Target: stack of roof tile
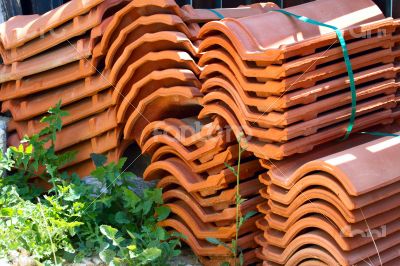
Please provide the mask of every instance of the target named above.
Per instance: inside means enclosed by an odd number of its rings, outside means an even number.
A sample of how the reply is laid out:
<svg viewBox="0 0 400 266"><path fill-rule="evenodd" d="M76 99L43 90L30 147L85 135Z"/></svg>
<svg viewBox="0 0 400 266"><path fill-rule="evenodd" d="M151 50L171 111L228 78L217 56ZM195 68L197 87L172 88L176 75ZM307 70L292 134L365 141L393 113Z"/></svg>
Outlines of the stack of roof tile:
<svg viewBox="0 0 400 266"><path fill-rule="evenodd" d="M178 117L195 115L199 112L198 101L202 95L199 90L200 84L197 78L200 74L200 69L197 64L199 23L219 19L217 15L209 10L197 10L187 6L180 8L174 0L141 0L132 2L115 14L105 35L102 40L101 53L106 54L105 63L105 68L110 70L107 77L114 84L113 101L118 106L117 119L124 127L124 138L131 140L138 140L141 131L148 123L169 117ZM235 9L223 9L216 11L226 16L238 17L266 12L272 4L259 4Z"/></svg>
<svg viewBox="0 0 400 266"><path fill-rule="evenodd" d="M371 141L367 141L374 137L364 135L356 137L348 141L325 147L306 155L292 157L272 165L268 162L263 162L269 169L268 173L261 176L260 180L267 185L264 196L268 197L267 201L259 206L259 211L265 214L265 219L258 221L258 225L265 233L256 238L262 249L258 254L264 261L265 265L318 265L386 265L389 261L398 263L400 242L400 214L399 210L400 200L400 165L392 159L400 152L400 137L385 137Z"/></svg>
<svg viewBox="0 0 400 266"><path fill-rule="evenodd" d="M169 230L177 231L186 237L182 239L188 244L205 265L218 265L223 262L233 262L232 254L229 249L209 243L205 238L216 238L230 245L236 234L236 210L235 206L236 184L236 175L225 165L228 164L237 170L237 163L239 156L239 147L235 138L231 132L225 129L225 124L219 119L206 123L194 118L181 119L167 119L150 123L142 132L140 140L140 145L144 153L152 154L152 162L143 175L145 180L160 179L157 186L163 189L163 197L166 205L171 209L172 215L159 224ZM243 198L247 199L240 209L240 215L256 210L256 206L264 200L257 194L261 186L257 177L264 170L257 159L247 152L241 154L240 180L240 192ZM261 216L256 215L245 222L239 232L238 246L243 249L246 266L257 261L255 250L256 244L254 238L258 233L255 223Z"/></svg>
<svg viewBox="0 0 400 266"><path fill-rule="evenodd" d="M15 145L25 135L31 135L39 132L44 126L39 120L46 114L47 110L61 101L62 109L71 114L63 119L63 128L58 134L55 146L56 151L76 150L78 153L74 161L65 166L69 170L73 170L84 176L90 173L91 167L86 167L90 162L90 153L102 153L113 151L110 155L110 160L116 159L120 154L119 143L120 130L117 126L116 110L112 105L112 91L108 89L111 85L105 77L100 73L102 56L98 51L101 40L111 19L110 15L124 6L128 2L124 0L85 1L79 0L74 0L41 16L18 16L2 24L0 28L0 50L4 65L0 66L1 78L0 102L2 100L2 112L10 111L12 118L9 128L10 132L9 143Z"/></svg>
<svg viewBox="0 0 400 266"><path fill-rule="evenodd" d="M199 36L204 39L200 46L201 58L199 63L204 69L201 76L204 80L202 91L205 95L202 101L204 108L199 116L204 117L217 115L224 117L238 135L242 132L251 139L247 145L249 151L254 152L257 157L268 159L280 159L293 154L310 150L316 145L343 136L348 126L351 110L351 96L348 77L341 47L333 30L304 23L277 12L269 13L237 19L225 19L221 21L207 23L200 31ZM358 131L376 124L392 122L392 109L395 105L395 97L398 86L395 79L398 68L393 62L400 52L393 49L395 24L391 18L385 19L378 7L370 0L345 1L347 0L333 1L320 0L286 9L298 15L299 14L346 29L343 33L346 39L357 86L357 116L353 130Z"/></svg>

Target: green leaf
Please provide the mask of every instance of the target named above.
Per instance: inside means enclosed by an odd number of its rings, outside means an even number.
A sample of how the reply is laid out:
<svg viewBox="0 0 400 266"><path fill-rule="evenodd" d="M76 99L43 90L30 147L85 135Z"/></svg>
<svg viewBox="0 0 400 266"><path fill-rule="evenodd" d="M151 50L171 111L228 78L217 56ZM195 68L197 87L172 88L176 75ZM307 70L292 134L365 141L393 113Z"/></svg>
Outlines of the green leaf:
<svg viewBox="0 0 400 266"><path fill-rule="evenodd" d="M2 216L6 216L10 217L14 215L15 213L15 209L11 208L2 208L0 212Z"/></svg>
<svg viewBox="0 0 400 266"><path fill-rule="evenodd" d="M161 256L162 252L160 249L153 247L152 248L148 248L142 251L144 252L141 253L142 261L142 265L145 265L155 260Z"/></svg>
<svg viewBox="0 0 400 266"><path fill-rule="evenodd" d="M110 240L114 240L118 231L118 230L110 226L106 225L101 225L100 228L100 232Z"/></svg>
<svg viewBox="0 0 400 266"><path fill-rule="evenodd" d="M127 208L133 210L135 209L137 204L140 202L141 202L141 198L135 193L129 189L125 187L123 187L122 190L122 200L123 198L125 208Z"/></svg>
<svg viewBox="0 0 400 266"><path fill-rule="evenodd" d="M230 266L230 263L228 262L224 262L219 265L223 266Z"/></svg>
<svg viewBox="0 0 400 266"><path fill-rule="evenodd" d="M105 165L104 164L107 162L107 158L106 156L101 154L91 153L90 156L96 167L100 167Z"/></svg>
<svg viewBox="0 0 400 266"><path fill-rule="evenodd" d="M228 168L236 177L238 174L234 167L231 166L225 162L224 164L226 168Z"/></svg>
<svg viewBox="0 0 400 266"><path fill-rule="evenodd" d="M157 220L160 221L165 220L169 215L171 211L167 206L159 206L161 207L157 207L155 211L156 211L157 216Z"/></svg>
<svg viewBox="0 0 400 266"><path fill-rule="evenodd" d="M125 212L120 211L116 213L115 217L115 221L119 224L128 224L130 222Z"/></svg>
<svg viewBox="0 0 400 266"><path fill-rule="evenodd" d="M243 216L243 220L246 221L258 213L255 211L250 211L248 212Z"/></svg>
<svg viewBox="0 0 400 266"><path fill-rule="evenodd" d="M131 251L136 251L137 250L137 246L135 245L131 245L127 246L127 249Z"/></svg>
<svg viewBox="0 0 400 266"><path fill-rule="evenodd" d="M215 238L206 238L206 240L212 244L216 245L220 245L225 244L223 243L219 240Z"/></svg>
<svg viewBox="0 0 400 266"><path fill-rule="evenodd" d="M27 146L25 150L26 155L27 154L31 154L33 150L33 148L32 144L31 144Z"/></svg>
<svg viewBox="0 0 400 266"><path fill-rule="evenodd" d="M108 264L110 264L111 260L112 262L116 255L116 253L115 252L109 249L104 249L106 250L101 251L99 254L100 259L104 262Z"/></svg>

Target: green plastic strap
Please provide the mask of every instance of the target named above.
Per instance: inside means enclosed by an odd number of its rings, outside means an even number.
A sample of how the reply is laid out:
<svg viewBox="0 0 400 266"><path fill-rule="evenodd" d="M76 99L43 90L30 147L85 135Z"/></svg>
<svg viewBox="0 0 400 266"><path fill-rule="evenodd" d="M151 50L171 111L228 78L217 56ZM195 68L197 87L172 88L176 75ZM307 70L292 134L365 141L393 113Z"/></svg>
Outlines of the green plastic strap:
<svg viewBox="0 0 400 266"><path fill-rule="evenodd" d="M309 23L315 25L326 27L334 30L335 31L341 45L344 58L348 74L350 85L352 101L351 107L351 115L349 125L348 125L346 134L344 140L348 138L354 126L355 119L356 115L356 106L357 100L356 89L353 70L351 64L347 47L346 42L342 33L340 29L334 26L330 25L302 16L297 15L282 9L275 9L270 12L279 12L284 14L295 18L303 22Z"/></svg>
<svg viewBox="0 0 400 266"><path fill-rule="evenodd" d="M223 19L224 19L224 16L219 12L213 9L209 9L209 11L210 11L218 16L218 18Z"/></svg>
<svg viewBox="0 0 400 266"><path fill-rule="evenodd" d="M386 136L393 137L400 137L400 135L398 134L389 133L381 132L359 132L362 134L366 134L375 136L384 137L388 137Z"/></svg>

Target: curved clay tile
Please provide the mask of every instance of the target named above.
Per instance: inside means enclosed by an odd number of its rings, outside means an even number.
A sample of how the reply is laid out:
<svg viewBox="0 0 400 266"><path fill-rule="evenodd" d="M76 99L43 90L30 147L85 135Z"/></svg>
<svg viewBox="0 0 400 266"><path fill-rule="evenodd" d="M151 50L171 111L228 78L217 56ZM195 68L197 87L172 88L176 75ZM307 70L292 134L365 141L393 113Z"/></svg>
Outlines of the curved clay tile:
<svg viewBox="0 0 400 266"><path fill-rule="evenodd" d="M15 81L10 81L2 84L0 91L0 101L3 101L20 98L39 92L43 91L73 82L92 75L96 72L91 63L85 59L76 62L43 72Z"/></svg>
<svg viewBox="0 0 400 266"><path fill-rule="evenodd" d="M106 54L113 41L117 39L120 32L134 21L142 16L148 16L153 15L158 13L165 14L173 14L175 15L181 11L179 7L174 0L135 0L137 1L132 1L126 6L117 12L115 14L110 24L101 41L101 48L102 54Z"/></svg>
<svg viewBox="0 0 400 266"><path fill-rule="evenodd" d="M234 64L238 67L243 76L264 79L268 78L273 79L278 79L304 72L305 68L308 71L314 70L320 65L339 59L343 58L343 53L340 46L331 48L327 50L316 53L276 65L272 65L267 62L256 61L256 67L246 61L241 60L240 56L232 45L231 42L222 36L210 36L201 42L200 47L200 53L203 52L199 61L199 66L204 66L212 62L219 61L224 62L230 66ZM367 40L363 38L354 42L348 43L347 47L350 55L377 48L383 48L387 47L387 43L391 38L392 24L388 23L387 27L381 30L386 30L386 35L382 36L380 35L372 37Z"/></svg>
<svg viewBox="0 0 400 266"><path fill-rule="evenodd" d="M400 228L400 220L395 220L388 224L382 225L386 228L385 234L373 234L372 236L368 236L368 231L365 233L359 233L352 237L344 237L337 225L323 216L313 214L297 221L288 231L284 232L278 231L271 228L264 232L264 237L267 241L275 246L282 248L286 247L298 236L307 230L312 229L317 229L325 232L331 236L333 240L337 243L341 250L346 251L354 250L363 246L363 245L367 245L391 235L396 235ZM377 228L371 228L372 232L377 230L381 230L381 225Z"/></svg>
<svg viewBox="0 0 400 266"><path fill-rule="evenodd" d="M92 115L103 111L108 108L112 105L112 90L107 90L100 93L86 98L82 100L63 107L63 111L69 112L69 115L61 118L63 127L73 123L81 120ZM38 133L48 125L41 122L42 117L38 117L31 120L17 122L13 120L10 121L8 126L9 128L13 127L15 129L20 127L22 132L27 132L29 131L28 135L30 135Z"/></svg>
<svg viewBox="0 0 400 266"><path fill-rule="evenodd" d="M177 158L169 158L169 159L152 163L144 172L143 177L146 180L150 180L159 179L167 175L171 175L178 179L181 185L189 192L199 192L212 194L219 190L227 187L227 185L236 181L236 176L229 169L225 169L219 173L214 175L208 176L205 178L193 172L187 164ZM250 161L241 165L240 171L241 179L246 180L254 176L256 172L261 170L257 167L258 161Z"/></svg>
<svg viewBox="0 0 400 266"><path fill-rule="evenodd" d="M267 159L280 159L298 153L303 153L311 150L316 146L344 136L348 126L348 122L344 122L338 124L331 128L324 129L317 133L304 138L298 138L294 140L278 146L272 144L258 143L248 143L247 146L249 151L253 151L257 157ZM356 118L354 127L352 132L357 132L376 125L383 125L392 123L393 119L391 110L385 110L372 113L366 116Z"/></svg>
<svg viewBox="0 0 400 266"><path fill-rule="evenodd" d="M22 46L25 43L53 29L78 16L87 12L105 0L73 0L48 12L40 16L35 15L29 16L17 16L0 25L0 37L2 45L5 49Z"/></svg>
<svg viewBox="0 0 400 266"><path fill-rule="evenodd" d="M177 220L173 219L168 219L158 223L159 226L166 228L171 228L185 236L185 237L181 239L185 243L190 246L190 247L197 256L208 256L212 254L216 256L230 256L230 251L222 246L216 246L207 242L208 241L197 239L189 229L181 222Z"/></svg>
<svg viewBox="0 0 400 266"><path fill-rule="evenodd" d="M276 12L269 12L269 13L238 19L225 19L221 21L208 23L203 26L198 37L203 38L216 33L223 34L229 38L234 45L236 49L241 55L241 59L255 61L259 60L266 61L274 61L283 58L286 52L303 48L304 53L308 52L313 53L315 49L315 44L321 41L322 36L327 39L337 38L333 30L317 26L313 27L300 21L295 20L287 15ZM313 2L288 8L286 10L290 12L315 19L315 20L332 24L341 29L377 20L384 19L384 16L378 7L370 0L360 0L352 1L350 5L347 0L340 0L335 2L323 1ZM280 25L283 31L277 31L275 25ZM326 10L330 12L320 12L320 10ZM346 19L338 19L342 17L346 17ZM271 33L266 35L265 32Z"/></svg>
<svg viewBox="0 0 400 266"><path fill-rule="evenodd" d="M287 261L286 265L312 266L323 265L339 265L335 258L330 255L329 252L318 246L310 246L312 247L304 248L298 251ZM309 259L312 258L312 260Z"/></svg>
<svg viewBox="0 0 400 266"><path fill-rule="evenodd" d="M92 53L92 47L90 47L90 39L81 39L72 44L65 45L64 47L38 55L26 61L20 62L16 62L11 65L0 65L0 83L2 83L13 80L18 80L24 77L47 71L54 68L83 59L90 57Z"/></svg>
<svg viewBox="0 0 400 266"><path fill-rule="evenodd" d="M12 114L14 120L17 121L24 120L46 113L47 111L61 100L63 106L74 102L97 93L109 87L109 84L103 76L91 76L79 81L62 86L45 94L31 97L28 99L18 99L4 102L2 106L2 112L9 110Z"/></svg>
<svg viewBox="0 0 400 266"><path fill-rule="evenodd" d="M81 35L102 23L103 17L107 11L124 2L126 0L107 0L92 9L88 13L78 16L73 17L71 20L40 37L34 39L22 46L9 49L11 50L3 50L1 54L5 64L10 64L17 61L21 61L40 53L74 37Z"/></svg>
<svg viewBox="0 0 400 266"><path fill-rule="evenodd" d="M314 172L314 174L304 176L289 189L279 187L275 185L268 186L268 192L271 199L287 205L289 204L304 191L315 186L326 189L337 195L349 210L358 209L392 196L400 192L400 181L384 187L356 197L349 195L346 189L340 181L334 176L321 172Z"/></svg>
<svg viewBox="0 0 400 266"><path fill-rule="evenodd" d="M123 53L119 57L115 59L115 63L112 64L112 75L111 79L118 80L114 77L120 76L119 73L123 73L122 69L126 70L126 66L128 66L133 62L139 60L142 56L151 52L154 52L166 50L174 50L186 52L193 58L197 56L197 49L195 46L183 33L174 31L160 31L162 32L151 33L147 33L141 36L141 37L124 48ZM111 53L109 52L107 56ZM131 63L126 63L128 61Z"/></svg>
<svg viewBox="0 0 400 266"><path fill-rule="evenodd" d="M319 214L331 220L340 230L343 237L353 237L361 232L368 233L369 228L377 228L399 219L399 215L398 212L400 208L398 207L382 214L354 223L349 223L333 205L325 201L315 200L311 203L305 203L292 213L288 219L275 214L268 210L259 210L263 213L267 213L265 218L268 222L268 225L272 228L281 231L286 231L290 230L291 226L301 219L311 214Z"/></svg>
<svg viewBox="0 0 400 266"><path fill-rule="evenodd" d="M243 114L236 116L246 134L262 140L280 142L286 141L298 137L314 134L320 129L342 121L346 121L350 118L351 108L346 106L339 109L335 109L351 102L351 98L348 92L319 101L314 103L290 110L284 113L270 112L266 114L260 113L253 113L241 100L240 96L233 91L236 95L233 100L224 88L219 88L219 91L213 91L205 95L202 100L202 104L206 105L213 102L225 104L234 114ZM397 86L394 81L389 81L359 89L357 93L357 100L362 100L382 93L386 93L390 95L363 101L357 105L357 116L363 115L381 109L389 109L395 107L395 96L390 94L394 94ZM321 115L319 114L333 109L336 111ZM295 123L299 122L294 125L286 125ZM281 126L288 126L282 129Z"/></svg>
<svg viewBox="0 0 400 266"><path fill-rule="evenodd" d="M200 194L195 192L191 193L191 194L198 204L203 207L212 207L214 210L219 211L232 207L231 205L235 203L236 187L221 191L221 193L216 196L206 197L201 196ZM242 182L239 186L240 191L243 198L249 198L258 194L258 190L263 186L255 179L247 181ZM169 186L173 185L181 186L177 178L173 176L166 176L161 179L157 184L157 188L162 188L164 192L168 190Z"/></svg>
<svg viewBox="0 0 400 266"><path fill-rule="evenodd" d="M134 49L137 49L145 41L155 43L165 38L161 34L164 32L178 32L183 35L185 39L189 40L189 51L195 51L194 47L190 47L191 43L190 39L194 39L195 33L192 33L185 23L178 16L167 14L156 14L154 15L141 17L136 20L125 28L119 33L118 38L114 40L107 53L105 61L106 67L112 68L116 62L122 58L128 58ZM158 50L156 45L150 49ZM151 35L153 39L148 39ZM143 41L139 40L145 37ZM157 38L162 37L161 39Z"/></svg>
<svg viewBox="0 0 400 266"><path fill-rule="evenodd" d="M346 67L344 62L340 61L317 69L303 74L299 74L280 80L261 79L258 81L245 77L235 64L228 65L220 63L213 64L214 68L209 67L208 72L202 72L200 78L204 79L214 72L221 72L220 68L224 67L230 69L230 72L225 71L227 80L232 80L236 79L244 90L249 91L256 92L258 96L267 97L271 95L278 95L296 90L315 86L317 82L346 73ZM366 55L361 55L352 59L352 66L355 71L365 67L380 63L393 63L395 54L388 48L372 52ZM385 45L390 46L390 42L386 42Z"/></svg>
<svg viewBox="0 0 400 266"><path fill-rule="evenodd" d="M202 95L198 88L185 86L176 86L178 87L162 88L158 89L146 97L140 100L137 106L128 118L124 128L124 139L132 139L139 140L143 128L153 121L158 121L170 117L181 117L183 112L186 115L196 115L199 105L199 100Z"/></svg>
<svg viewBox="0 0 400 266"><path fill-rule="evenodd" d="M400 150L400 144L395 137L385 137L353 147L345 148L339 149L334 147L330 148L328 147L319 152L300 157L295 157L281 162L277 162L276 167L272 167L269 174L273 183L286 188L290 187L307 173L313 171L324 171L336 177L343 185L349 194L354 196L358 196L397 182L400 177L398 174L400 165L393 162L390 158ZM372 160L376 161L379 157L379 163L373 164L368 163ZM355 169L363 169L363 171L355 171Z"/></svg>
<svg viewBox="0 0 400 266"><path fill-rule="evenodd" d="M315 102L319 97L342 90L346 89L348 85L348 76L325 82L309 88L308 88L286 93L283 95L276 96L270 95L264 98L262 94L258 97L253 96L244 90L242 88L239 82L234 79L227 80L225 77L234 75L227 67L218 67L213 64L204 67L202 72L204 76L209 76L204 82L201 90L205 95L214 88L212 87L222 87L229 91L235 88L242 100L246 105L256 107L260 112L283 111L287 108L301 104L303 105ZM389 64L354 73L355 83L358 86L365 83L385 78L386 79L390 79L395 78L396 72L393 64ZM212 77L208 74L218 74L223 75Z"/></svg>
<svg viewBox="0 0 400 266"><path fill-rule="evenodd" d="M163 133L162 135L156 135L150 138L141 148L143 153L148 154L154 154L158 148L162 145L166 145L172 147L186 158L186 160L200 160L202 157L211 155L212 156L226 149L228 145L225 140L225 134L218 134L217 136L208 138L206 142L202 142L200 146L197 142L197 145L193 147L188 147L181 144L179 140Z"/></svg>
<svg viewBox="0 0 400 266"><path fill-rule="evenodd" d="M113 97L114 103L118 102L121 96L124 97L119 107L117 115L117 119L120 123L125 120L126 113L137 106L139 100L142 99L159 88L177 86L189 86L200 87L199 82L193 72L187 69L165 69L167 70L155 71L151 72L151 73L132 85L128 84L125 87L125 82L119 82L115 89ZM123 90L129 89L127 93ZM129 76L129 71L125 75Z"/></svg>
<svg viewBox="0 0 400 266"><path fill-rule="evenodd" d="M298 138L292 141L278 145L279 144L267 143L252 139L246 143L245 148L249 151L254 152L258 158L269 159L275 159L279 160L284 157L298 153L302 153L310 150L317 145L343 136L347 130L348 122L343 122L345 123L337 124L335 128L330 128L324 129L317 133L304 138ZM205 106L199 114L199 118L203 119L207 117L218 116L222 117L228 124L237 137L241 136L243 133L240 123L237 121L236 116L227 110L222 105L211 104ZM367 116L356 118L356 122L352 132L356 132L365 128L380 124L388 124L392 122L391 113L390 109L373 113Z"/></svg>
<svg viewBox="0 0 400 266"><path fill-rule="evenodd" d="M158 223L162 227L167 228L171 228L187 237L181 240L188 244L197 256L225 256L229 257L231 254L230 250L222 246L217 246L210 243L204 240L197 239L186 225L178 218L174 219L168 219ZM253 233L242 237L238 238L238 246L244 249L255 247L254 238L255 234Z"/></svg>
<svg viewBox="0 0 400 266"><path fill-rule="evenodd" d="M139 81L154 71L158 71L170 69L186 69L191 71L198 76L200 70L199 68L191 56L187 53L182 51L167 50L165 51L155 52L151 52L147 54L143 55L137 60L122 66L121 78L117 77L117 68L113 68L110 74L110 78L113 82L117 80L116 90L119 90L122 86L122 92L126 86L128 88L134 85L134 83Z"/></svg>
<svg viewBox="0 0 400 266"><path fill-rule="evenodd" d="M70 147L61 151L62 152L66 152L73 151L71 152L79 151L75 156L73 161L63 166L62 169L72 166L90 159L92 153L102 154L116 148L121 144L120 141L121 129L115 128L99 136L97 136L91 139Z"/></svg>
<svg viewBox="0 0 400 266"><path fill-rule="evenodd" d="M177 200L181 200L191 207L192 211L194 211L201 221L205 223L225 221L234 221L236 218L236 207L225 209L219 212L217 212L208 207L202 207L191 195L181 188L164 191L163 194L163 199L165 203L174 202ZM256 210L256 205L265 200L260 197L255 197L245 201L244 203L240 205L240 215L243 215L250 211Z"/></svg>
<svg viewBox="0 0 400 266"><path fill-rule="evenodd" d="M213 9L220 14L225 18L238 18L260 14L268 12L272 9L278 8L277 4L270 2L265 3L258 3L250 5L242 6L235 8L225 8ZM216 20L220 20L220 17L215 14L208 9L195 9L190 5L184 5L181 9L182 15L181 15L184 20L188 22L197 23L202 23Z"/></svg>
<svg viewBox="0 0 400 266"><path fill-rule="evenodd" d="M236 226L235 221L231 221L229 225L222 226L218 226L214 224L210 223L203 223L196 215L187 204L182 201L176 201L176 202L165 204L165 206L169 207L172 213L180 217L189 227L197 239L204 239L212 237L225 241L229 240L235 237L236 233ZM255 229L255 221L260 217L254 216L246 221L240 229L239 232L239 236L249 233L253 232Z"/></svg>
<svg viewBox="0 0 400 266"><path fill-rule="evenodd" d="M74 173L78 174L81 177L85 177L90 175L92 171L96 168L94 164L92 159L91 158L87 160L76 164L75 164L64 169L62 171L66 171L70 174ZM127 143L121 143L123 144L118 144L118 147L104 153L104 154L107 158L107 162L105 163L112 163L112 162L116 163L122 157L123 153L127 147Z"/></svg>
<svg viewBox="0 0 400 266"><path fill-rule="evenodd" d="M290 257L307 245L315 245L319 246L327 251L338 261L340 265L358 265L358 263L364 260L374 263L374 261L379 263L379 258L376 257L377 253L376 246L372 243L363 246L355 250L346 252L341 250L329 235L319 230L316 230L299 236L284 249L282 249L268 245L263 248L263 254L271 261L276 263L285 265ZM399 246L400 237L394 234L378 240L377 239L376 244L379 248L379 253L384 254L387 249L391 253L390 247ZM376 263L371 265L377 265Z"/></svg>
<svg viewBox="0 0 400 266"><path fill-rule="evenodd" d="M140 147L144 146L145 142L154 135L167 134L173 137L185 146L190 146L208 139L209 137L217 134L217 132L221 131L224 125L222 123L221 119L217 119L213 120L213 122L205 124L201 121L196 119L191 120L195 122L194 127L197 127L198 132L196 134L196 129L182 120L169 118L162 121L156 121L151 123L144 128L140 139L138 143Z"/></svg>
<svg viewBox="0 0 400 266"><path fill-rule="evenodd" d="M238 158L238 145L234 145L230 146L225 150L216 154L211 160L206 162L202 162L198 160L188 160L185 156L175 149L173 147L165 145L157 149L152 156L151 161L154 162L164 160L172 156L177 157L186 162L194 172L198 173L202 173L206 172L208 174L212 174L222 170L226 167L224 164L225 162L230 165L234 163ZM242 155L242 158L248 157L243 155Z"/></svg>
<svg viewBox="0 0 400 266"><path fill-rule="evenodd" d="M62 128L62 130L56 133L57 138L55 142L55 150L58 151L74 145L81 142L91 138L95 137L116 127L117 127L116 118L115 120L116 112L115 107L106 111L88 118L83 119L72 124ZM25 135L31 136L41 130L34 128L22 127L17 125L16 129L21 140Z"/></svg>
<svg viewBox="0 0 400 266"><path fill-rule="evenodd" d="M315 188L304 191L301 195L301 197L297 197L290 205L283 205L278 202L272 201L272 200L268 202L270 208L272 212L276 214L284 217L288 217L297 209L311 200L322 200L331 204L335 206L338 211L345 219L351 223L356 223L393 209L393 202L400 199L400 194L397 194L391 197L366 206L362 208L353 210L349 210L339 198L331 192L326 190L322 188Z"/></svg>

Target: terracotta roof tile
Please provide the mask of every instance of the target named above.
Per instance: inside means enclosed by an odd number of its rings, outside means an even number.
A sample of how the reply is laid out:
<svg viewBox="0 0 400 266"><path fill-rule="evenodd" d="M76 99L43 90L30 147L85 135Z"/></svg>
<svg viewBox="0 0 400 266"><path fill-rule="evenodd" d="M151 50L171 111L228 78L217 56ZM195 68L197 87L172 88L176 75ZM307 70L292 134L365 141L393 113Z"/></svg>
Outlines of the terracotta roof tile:
<svg viewBox="0 0 400 266"><path fill-rule="evenodd" d="M40 36L41 35L55 28L76 17L89 11L97 5L98 5L105 0L73 0L42 15L19 16L15 17L0 25L0 37L3 48L8 49L21 46L25 43Z"/></svg>
<svg viewBox="0 0 400 266"><path fill-rule="evenodd" d="M72 82L92 75L96 72L92 66L91 62L84 59L46 71L15 81L11 81L1 84L0 95L0 101L4 101L19 98L43 91Z"/></svg>
<svg viewBox="0 0 400 266"><path fill-rule="evenodd" d="M65 23L47 33L24 44L23 46L11 48L10 50L2 50L0 46L2 58L5 64L10 64L17 61L21 61L47 50L67 40L83 34L87 31L92 29L99 25L102 21L103 17L108 10L125 1L126 0L107 0L102 3L85 14L82 14L73 18ZM104 23L108 23L110 21L105 19Z"/></svg>
<svg viewBox="0 0 400 266"><path fill-rule="evenodd" d="M299 58L285 61L281 63L277 62L277 64L268 64L263 67L260 61L254 62L261 66L255 67L251 64L252 62L243 61L237 52L228 40L220 36L213 36L201 42L201 46L208 42L217 42L219 46L215 48L215 43L213 45L214 48L203 53L199 62L199 66L204 66L212 62L220 61L225 63L230 66L235 65L239 68L241 73L247 77L253 77L261 79L278 79L291 76L296 74L303 73L305 70L310 71L316 70L318 67L335 60L342 59L343 55L340 44L336 44L335 46L321 49L322 51L306 56L302 56ZM392 38L391 31L393 31L393 27L389 24L388 28L384 35L373 36L367 39L363 38L355 39L349 43L347 47L350 55L375 49L380 47L382 48L386 48L390 45L390 41Z"/></svg>
<svg viewBox="0 0 400 266"><path fill-rule="evenodd" d="M303 51L302 55L306 54L309 50L312 54L315 49L315 43L321 43L321 39L336 39L336 36L332 29L328 29L323 27L311 27L306 23L295 21L286 15L273 12L269 13L237 19L226 19L222 21L210 22L203 26L199 35L202 38L212 34L216 34L216 31L228 37L241 55L242 60L247 60L256 61L260 60L271 61L287 57L288 52L299 48ZM324 1L314 2L292 7L287 9L290 12L301 14L319 21L328 22L334 23L338 28L345 28L379 20L384 18L383 14L375 4L370 0L354 1L350 4L344 0L340 0L340 2L330 3ZM276 31L274 27L277 23L285 31ZM329 11L329 13L323 13L318 11L322 8ZM271 31L266 39L265 31ZM369 24L363 27L372 27ZM346 17L346 19L338 19L342 17ZM357 15L353 14L357 11Z"/></svg>
<svg viewBox="0 0 400 266"><path fill-rule="evenodd" d="M144 63L146 59L150 62L154 56L159 55L161 62L163 54L168 53L176 52L180 51L181 58L177 59L177 62L187 60L185 61L192 60L196 53L196 48L189 39L186 38L184 34L172 31L161 31L163 32L151 33L147 33L137 40L126 46L124 46L123 52L112 65L110 79L117 82L119 77L123 76L129 66L132 65L136 66ZM200 74L199 68L189 65L189 69L192 69L196 74ZM171 60L177 56L171 55ZM186 56L184 52L188 52ZM142 58L145 56L146 54L146 58Z"/></svg>
<svg viewBox="0 0 400 266"><path fill-rule="evenodd" d="M149 166L146 169L144 173L144 180L150 180L159 179L165 176L172 175L179 180L180 185L185 188L188 192L196 192L200 191L205 193L212 194L221 189L227 188L228 184L232 183L236 181L234 174L229 169L225 169L219 173L205 178L193 172L192 171L189 166L177 158L170 158L163 161L154 162ZM261 170L257 160L244 163L241 167L241 179L245 180L254 177L255 173Z"/></svg>
<svg viewBox="0 0 400 266"><path fill-rule="evenodd" d="M186 115L196 115L198 112L199 100L202 95L197 87L179 86L178 87L162 88L158 89L145 98L141 99L139 103L132 113L128 117L124 130L124 135L126 139L132 139L139 140L143 128L153 121L158 121L165 118L172 117L179 117L183 113Z"/></svg>
<svg viewBox="0 0 400 266"><path fill-rule="evenodd" d="M210 207L214 209L219 211L231 207L235 204L235 200L236 188L226 190L222 190L220 194L210 197L211 196L205 197L201 196L200 194L195 192L191 194L199 205L205 207ZM250 198L252 196L258 195L258 191L263 186L255 179L250 180L242 182L239 185L242 197ZM176 185L181 186L177 178L170 176L163 177L158 183L156 187L162 188L167 192L169 185Z"/></svg>
<svg viewBox="0 0 400 266"><path fill-rule="evenodd" d="M187 205L191 206L191 210L195 212L197 216L202 222L206 223L210 222L231 221L235 221L236 217L236 208L234 207L225 209L218 212L209 207L203 207L197 202L193 196L192 196L182 188L167 190L163 195L163 199L165 203L172 202L179 200L185 201ZM253 211L256 210L256 205L265 200L260 197L254 197L244 202L240 207L240 213L243 215L249 211Z"/></svg>
<svg viewBox="0 0 400 266"><path fill-rule="evenodd" d="M0 66L0 83L13 80L18 80L24 77L47 71L49 70L81 59L90 57L92 48L90 46L90 39L83 39L78 41L71 45L68 44L61 48L56 50L47 52L36 56L27 61L20 62L16 62L11 65L4 65Z"/></svg>
<svg viewBox="0 0 400 266"><path fill-rule="evenodd" d="M117 104L119 98L123 95L125 96L122 101L118 110L117 116L118 122L122 122L127 120L126 114L133 110L137 105L139 101L151 93L155 90L159 88L165 87L180 86L189 86L200 87L200 83L197 79L193 72L187 69L169 69L158 71L154 71L140 80L136 82L130 86L120 86L121 82L119 82L114 92L114 99ZM123 88L128 88L130 89L128 93L123 92Z"/></svg>
<svg viewBox="0 0 400 266"><path fill-rule="evenodd" d="M42 95L34 96L24 99L19 99L3 102L2 108L2 112L10 111L14 120L17 121L26 120L45 113L61 99L62 105L66 105L95 94L109 87L109 83L101 76L93 76L82 80L62 86L47 93Z"/></svg>

